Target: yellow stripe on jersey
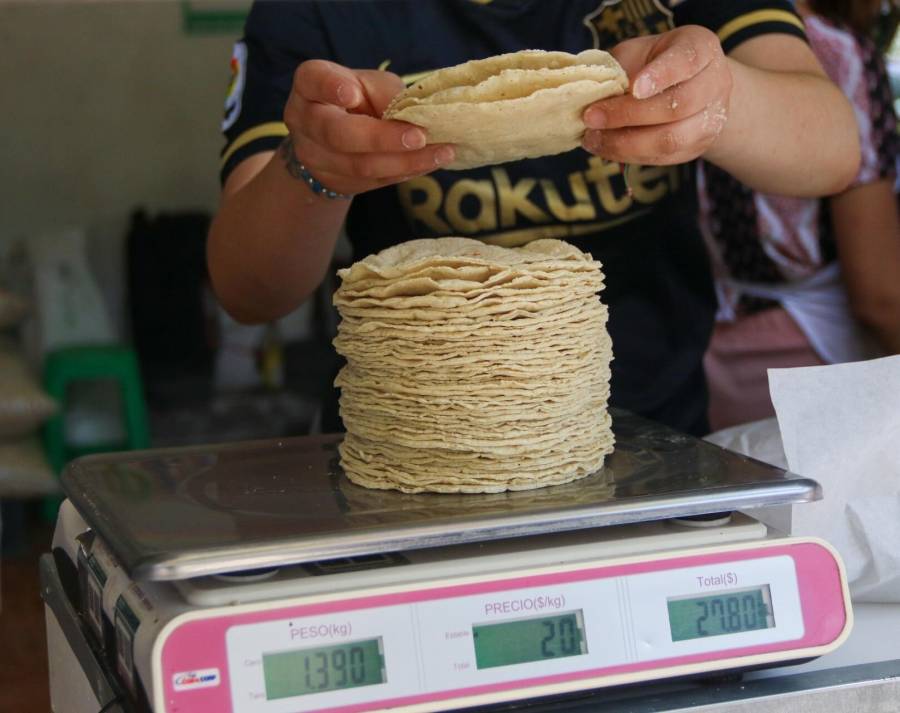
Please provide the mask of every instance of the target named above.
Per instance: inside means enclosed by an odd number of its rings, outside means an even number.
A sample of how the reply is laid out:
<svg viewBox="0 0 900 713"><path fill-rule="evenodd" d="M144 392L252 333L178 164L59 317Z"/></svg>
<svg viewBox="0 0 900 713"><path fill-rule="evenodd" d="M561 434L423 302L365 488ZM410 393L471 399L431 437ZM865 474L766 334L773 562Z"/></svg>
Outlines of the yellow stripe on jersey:
<svg viewBox="0 0 900 713"><path fill-rule="evenodd" d="M283 137L288 135L288 128L283 122L269 122L250 128L242 133L228 146L223 155L220 162L220 166L224 166L230 157L239 149L257 139L271 137Z"/></svg>
<svg viewBox="0 0 900 713"><path fill-rule="evenodd" d="M716 34L719 36L719 42L725 43L731 36L752 25L758 25L764 22L784 22L798 27L802 30L806 30L801 19L787 10L757 10L735 18L722 26Z"/></svg>
<svg viewBox="0 0 900 713"><path fill-rule="evenodd" d="M773 22L781 22L794 25L802 30L806 30L802 20L789 11L771 9L754 11L731 20L718 30L717 34L721 43L725 43L731 36L752 25Z"/></svg>

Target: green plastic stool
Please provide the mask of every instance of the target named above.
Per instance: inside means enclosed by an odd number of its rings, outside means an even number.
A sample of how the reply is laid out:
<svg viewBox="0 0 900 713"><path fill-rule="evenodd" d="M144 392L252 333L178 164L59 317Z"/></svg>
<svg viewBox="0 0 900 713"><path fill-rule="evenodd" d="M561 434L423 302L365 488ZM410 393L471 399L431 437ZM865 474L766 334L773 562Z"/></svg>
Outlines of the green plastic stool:
<svg viewBox="0 0 900 713"><path fill-rule="evenodd" d="M120 346L97 346L69 347L53 351L46 356L44 366L44 388L59 404L59 411L44 425L44 446L51 467L59 475L67 463L74 458L87 454L123 450L148 449L150 442L147 411L138 362L133 349ZM74 447L65 441L65 418L68 388L75 381L117 381L121 388L126 437L123 442L90 444ZM43 517L50 522L55 520L61 497L48 497L43 504Z"/></svg>

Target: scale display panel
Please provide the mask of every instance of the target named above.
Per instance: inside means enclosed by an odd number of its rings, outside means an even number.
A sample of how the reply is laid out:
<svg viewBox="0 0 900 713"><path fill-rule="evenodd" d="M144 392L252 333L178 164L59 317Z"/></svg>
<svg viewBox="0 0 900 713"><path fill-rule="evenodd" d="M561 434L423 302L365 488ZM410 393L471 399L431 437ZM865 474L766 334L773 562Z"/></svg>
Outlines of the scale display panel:
<svg viewBox="0 0 900 713"><path fill-rule="evenodd" d="M581 655L587 653L582 610L552 616L541 616L472 626L472 633L477 669L481 669Z"/></svg>
<svg viewBox="0 0 900 713"><path fill-rule="evenodd" d="M697 552L626 558L613 564L600 562L449 584L445 581L385 591L372 590L271 609L195 613L184 622L172 621L166 640L156 648L154 690L170 711L189 709L201 713L294 713L298 710L357 711L397 709L438 710L451 704L458 707L685 674L787 661L818 655L837 646L848 633L851 621L842 569L831 547L817 541L779 540L716 547ZM193 669L218 671L221 685L195 690L189 702L168 684ZM207 646L199 647L195 627L202 631Z"/></svg>
<svg viewBox="0 0 900 713"><path fill-rule="evenodd" d="M262 654L262 666L267 700L281 699L385 683L384 661L380 638L354 641L317 647Z"/></svg>
<svg viewBox="0 0 900 713"><path fill-rule="evenodd" d="M775 626L770 586L765 585L758 587L736 590L722 590L709 595L698 597L693 596L669 598L668 603L669 620L673 641L680 641L771 628Z"/></svg>

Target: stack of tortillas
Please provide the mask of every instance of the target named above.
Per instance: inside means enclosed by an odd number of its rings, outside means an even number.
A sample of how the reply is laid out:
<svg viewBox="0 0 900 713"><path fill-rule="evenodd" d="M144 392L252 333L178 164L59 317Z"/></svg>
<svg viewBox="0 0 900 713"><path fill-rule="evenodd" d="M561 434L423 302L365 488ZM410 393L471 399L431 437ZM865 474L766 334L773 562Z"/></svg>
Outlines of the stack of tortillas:
<svg viewBox="0 0 900 713"><path fill-rule="evenodd" d="M596 294L604 288L600 263L571 245L555 240L539 240L512 250L458 237L410 241L366 258L339 273L343 281L334 298L342 318L335 346L348 362L339 375L341 413L347 433L340 448L342 467L351 481L367 487L415 492L496 492L528 489L567 482L597 472L614 446L607 406L611 343L606 329L607 311Z"/></svg>
<svg viewBox="0 0 900 713"><path fill-rule="evenodd" d="M397 96L385 111L384 118L410 122L425 127L429 143L450 143L455 145L456 160L444 168L461 169L556 154L576 148L581 142L585 129L582 114L589 104L611 96L623 94L628 86L627 74L608 52L591 49L576 54L528 50L486 58L435 71Z"/></svg>

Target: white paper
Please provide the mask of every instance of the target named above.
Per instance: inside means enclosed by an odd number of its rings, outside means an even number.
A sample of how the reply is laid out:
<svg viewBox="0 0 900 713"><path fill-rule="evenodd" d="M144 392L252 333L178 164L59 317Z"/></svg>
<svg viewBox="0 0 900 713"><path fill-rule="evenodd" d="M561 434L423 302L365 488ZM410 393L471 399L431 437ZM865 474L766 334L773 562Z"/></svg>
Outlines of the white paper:
<svg viewBox="0 0 900 713"><path fill-rule="evenodd" d="M788 469L776 417L737 425L706 435L705 440L726 449L748 456L786 470ZM747 514L784 533L791 532L792 509L791 505L782 505L748 509Z"/></svg>
<svg viewBox="0 0 900 713"><path fill-rule="evenodd" d="M708 435L703 439L716 445L768 463L784 470L788 469L778 425L777 419L773 417L768 419L760 420L733 426Z"/></svg>
<svg viewBox="0 0 900 713"><path fill-rule="evenodd" d="M769 370L769 386L790 471L816 480L823 486L824 500L794 507L792 534L820 536L838 549L845 564L854 601L900 602L900 355L875 360L827 366Z"/></svg>

